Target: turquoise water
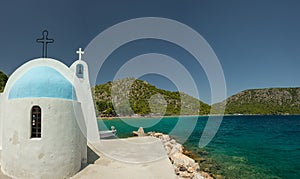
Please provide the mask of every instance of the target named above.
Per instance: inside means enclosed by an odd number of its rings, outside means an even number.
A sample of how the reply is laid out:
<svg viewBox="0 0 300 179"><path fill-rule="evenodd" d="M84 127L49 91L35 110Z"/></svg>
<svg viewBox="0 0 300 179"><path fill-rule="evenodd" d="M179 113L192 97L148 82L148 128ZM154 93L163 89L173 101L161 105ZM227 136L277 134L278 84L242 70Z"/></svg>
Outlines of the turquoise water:
<svg viewBox="0 0 300 179"><path fill-rule="evenodd" d="M223 176L225 178L300 178L300 116L225 116L219 129L213 140L203 149L198 148L199 140L206 123L208 117L186 117L184 123L187 125L181 124L173 136L180 142L185 142L184 146L194 154L199 157L206 158L200 163L200 167L211 173ZM100 129L104 128L104 124L108 127L114 125L118 131L118 137L130 137L133 130L137 130L138 126L144 126L145 132L152 131L159 131L165 133L169 133L174 129L179 119L175 117L174 118L152 119L127 119L123 121L118 119L102 121L99 121ZM196 124L187 140L185 140L187 134L191 131L190 125L194 123Z"/></svg>

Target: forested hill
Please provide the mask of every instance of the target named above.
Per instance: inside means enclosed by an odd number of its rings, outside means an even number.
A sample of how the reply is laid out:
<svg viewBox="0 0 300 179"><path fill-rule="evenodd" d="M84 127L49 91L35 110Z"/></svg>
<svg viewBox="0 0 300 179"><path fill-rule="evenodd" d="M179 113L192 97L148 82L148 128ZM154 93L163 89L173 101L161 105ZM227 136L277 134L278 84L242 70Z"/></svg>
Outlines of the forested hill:
<svg viewBox="0 0 300 179"><path fill-rule="evenodd" d="M226 108L225 113L228 114L300 114L300 88L267 88L265 89L251 89L243 91L237 94L230 97L226 100ZM222 102L217 104L213 104L216 106L222 105Z"/></svg>
<svg viewBox="0 0 300 179"><path fill-rule="evenodd" d="M114 98L125 99L126 95L124 87L128 83L134 82L133 83L128 94L129 98L130 106L122 103L117 102L116 107L118 107L117 111L120 115L125 116L133 115L132 111L128 110L131 108L135 114L138 114L142 116L151 114L152 115L201 115L208 114L210 110L210 106L186 94L178 92L172 92L156 88L154 85L149 84L145 81L138 80L133 78L127 78L115 81L114 83L119 96ZM112 104L111 96L112 82L105 83L107 84L97 85L94 89L93 87L95 101L98 111L98 115L105 116L115 116L116 113ZM184 101L181 105L181 98ZM182 105L182 111L180 110Z"/></svg>
<svg viewBox="0 0 300 179"><path fill-rule="evenodd" d="M120 80L114 82L116 89L122 96L116 97L122 102L124 98L128 95L130 106L126 106L126 104L118 103L117 102L118 112L125 116L128 115L138 114L142 116L151 114L152 115L204 115L210 113L210 106L186 94L179 92L173 92L161 89L159 89L145 81L138 80L133 78L128 78ZM268 88L264 89L251 89L243 91L228 98L224 101L213 105L214 109L218 109L219 106L223 106L226 102L225 114L300 114L300 88ZM101 85L97 85L92 89L94 93L93 95L97 109L97 115L108 116L116 116L115 110L112 104L111 92L112 82L109 82ZM6 83L9 77L4 73L0 71L0 92L3 92ZM120 93L127 90L124 89L124 84L128 83L134 81L128 94ZM212 113L218 114L219 110L215 110ZM132 112L129 108L133 109L133 114Z"/></svg>
<svg viewBox="0 0 300 179"><path fill-rule="evenodd" d="M5 85L8 79L8 76L4 73L1 71L0 72L0 92L3 92Z"/></svg>

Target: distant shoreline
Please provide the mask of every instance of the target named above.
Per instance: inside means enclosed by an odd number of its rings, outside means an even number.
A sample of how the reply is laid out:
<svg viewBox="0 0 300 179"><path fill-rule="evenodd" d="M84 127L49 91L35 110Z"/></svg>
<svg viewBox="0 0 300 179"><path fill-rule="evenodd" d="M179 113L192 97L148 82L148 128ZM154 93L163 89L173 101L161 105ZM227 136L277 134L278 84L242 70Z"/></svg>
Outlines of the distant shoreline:
<svg viewBox="0 0 300 179"><path fill-rule="evenodd" d="M300 115L300 114L213 114L209 115L180 115L162 116L156 116L148 117L138 116L139 117L132 116L128 116L110 117L97 117L97 120L106 120L121 119L119 118L126 119L152 119L165 118L182 117L200 117L217 116L296 116Z"/></svg>
<svg viewBox="0 0 300 179"><path fill-rule="evenodd" d="M107 120L118 119L122 118L127 119L150 119L165 118L180 117L198 117L202 115L173 115L171 116L151 116L153 117L145 116L147 117L141 116L136 117L134 116L126 116L110 117L97 117L98 120Z"/></svg>

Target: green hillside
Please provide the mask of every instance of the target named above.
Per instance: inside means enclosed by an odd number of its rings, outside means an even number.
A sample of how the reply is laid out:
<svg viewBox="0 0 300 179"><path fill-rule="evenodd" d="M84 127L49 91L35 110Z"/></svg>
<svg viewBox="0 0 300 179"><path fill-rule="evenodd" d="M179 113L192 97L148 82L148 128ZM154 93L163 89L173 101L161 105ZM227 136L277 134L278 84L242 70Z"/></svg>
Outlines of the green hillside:
<svg viewBox="0 0 300 179"><path fill-rule="evenodd" d="M300 114L300 88L268 88L264 89L252 89L243 91L237 94L230 97L225 101L221 103L215 104L214 103L215 107L222 105L226 102L225 114Z"/></svg>
<svg viewBox="0 0 300 179"><path fill-rule="evenodd" d="M4 73L1 71L0 72L0 92L3 92L5 85L8 79L8 76Z"/></svg>
<svg viewBox="0 0 300 179"><path fill-rule="evenodd" d="M211 107L208 105L186 94L179 92L173 92L161 89L159 89L145 81L138 80L133 78L127 78L125 79L114 81L114 89L115 93L114 97L115 105L113 107L111 94L112 90L112 82L104 83L106 84L97 85L92 89L95 103L97 108L97 116L116 116L116 111L123 116L129 116L134 114L138 114L142 116L149 115L155 116L164 115L202 115L209 114ZM264 89L251 89L243 91L228 98L224 101L220 103L214 104L212 114L220 114L219 109L226 103L225 114L300 114L300 88L268 88ZM0 71L0 92L3 92L8 76L4 73ZM124 103L124 99L129 98L129 104ZM130 89L127 92L126 88Z"/></svg>
<svg viewBox="0 0 300 179"><path fill-rule="evenodd" d="M138 80L131 78L125 78L127 79L118 80L114 82L115 91L117 95L114 95L115 100L116 104L115 108L113 107L111 94L113 82L109 82L105 84L98 85L93 89L96 106L98 111L98 115L107 116L116 116L116 109L120 115L124 116L133 115L133 113L141 115L170 115L199 115L208 114L210 110L210 106L186 94L178 92L172 92L156 88L154 85L149 84L145 81ZM129 100L129 105L123 102L127 97ZM126 94L126 88L130 89ZM131 87L127 86L132 82ZM129 111L131 107L133 111Z"/></svg>

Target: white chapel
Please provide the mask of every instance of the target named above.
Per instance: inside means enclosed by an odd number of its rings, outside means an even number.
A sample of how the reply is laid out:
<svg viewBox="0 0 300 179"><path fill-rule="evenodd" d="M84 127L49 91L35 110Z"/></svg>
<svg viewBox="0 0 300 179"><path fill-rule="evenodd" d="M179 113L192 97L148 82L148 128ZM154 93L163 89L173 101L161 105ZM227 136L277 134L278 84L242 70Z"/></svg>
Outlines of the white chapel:
<svg viewBox="0 0 300 179"><path fill-rule="evenodd" d="M43 57L31 60L19 67L9 78L3 91L0 95L0 162L1 168L0 177L19 179L59 179L72 178L76 179L87 178L176 178L173 167L160 140L152 137L111 140L104 140L100 142L99 132L89 78L88 64L82 58L83 52L80 48L77 52L79 55L78 59L69 67L55 59L47 58L47 44L55 41L48 38L48 31L44 30L42 38L37 39L37 43L43 43ZM99 157L96 162L92 161L94 156ZM89 163L87 157L89 153ZM91 151L87 149L87 145Z"/></svg>
<svg viewBox="0 0 300 179"><path fill-rule="evenodd" d="M0 130L1 170L4 174L13 178L67 178L76 174L87 161L87 141L95 141L99 138L96 120L94 104L92 98L88 74L88 66L81 58L82 53L81 49L78 52L80 58L69 67L57 60L44 57L42 58L31 60L20 67L10 76L3 93L0 94Z"/></svg>

